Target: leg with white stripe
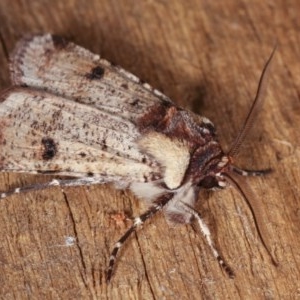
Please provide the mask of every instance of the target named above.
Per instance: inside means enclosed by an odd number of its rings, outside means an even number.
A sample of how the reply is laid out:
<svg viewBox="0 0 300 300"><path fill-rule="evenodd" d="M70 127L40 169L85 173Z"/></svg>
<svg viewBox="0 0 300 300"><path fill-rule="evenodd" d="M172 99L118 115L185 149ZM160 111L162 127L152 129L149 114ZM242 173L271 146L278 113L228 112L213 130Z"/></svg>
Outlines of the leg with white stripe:
<svg viewBox="0 0 300 300"><path fill-rule="evenodd" d="M272 169L256 170L247 170L241 169L235 166L231 166L231 170L236 173L243 176L263 176L268 174L272 172Z"/></svg>
<svg viewBox="0 0 300 300"><path fill-rule="evenodd" d="M193 208L183 203L185 207L184 209L188 212L193 215L193 216L197 221L202 234L205 238L207 243L211 250L213 254L213 255L217 260L222 269L227 273L230 278L234 278L235 276L233 271L226 263L216 248L211 238L211 234L209 229L208 227L202 219L199 213Z"/></svg>
<svg viewBox="0 0 300 300"><path fill-rule="evenodd" d="M107 271L106 279L107 283L109 283L111 279L118 252L132 233L141 225L147 220L151 218L166 205L173 196L174 195L170 193L162 196L156 201L155 200L156 204L151 207L144 213L138 217L135 218L133 224L118 241L115 245L111 253L109 264Z"/></svg>
<svg viewBox="0 0 300 300"><path fill-rule="evenodd" d="M83 178L70 179L66 180L62 180L54 179L49 182L45 183L39 183L22 187L19 187L9 191L0 193L0 199L1 199L5 198L14 194L18 194L26 192L36 191L52 187L53 186L59 186L63 187L74 186L79 186L97 184L105 183L106 181L102 179L104 178L83 177Z"/></svg>

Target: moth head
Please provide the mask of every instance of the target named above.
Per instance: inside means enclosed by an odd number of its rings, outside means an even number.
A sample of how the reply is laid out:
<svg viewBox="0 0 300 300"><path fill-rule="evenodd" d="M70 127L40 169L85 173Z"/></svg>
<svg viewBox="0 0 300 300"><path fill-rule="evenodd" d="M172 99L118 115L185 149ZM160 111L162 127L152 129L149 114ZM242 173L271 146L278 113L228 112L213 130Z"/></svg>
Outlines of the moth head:
<svg viewBox="0 0 300 300"><path fill-rule="evenodd" d="M221 159L216 164L213 168L213 171L209 172L199 183L198 185L203 188L208 189L222 189L226 187L227 185L226 178L224 177L224 173L228 172L231 165L231 159L229 156L225 155L221 157Z"/></svg>

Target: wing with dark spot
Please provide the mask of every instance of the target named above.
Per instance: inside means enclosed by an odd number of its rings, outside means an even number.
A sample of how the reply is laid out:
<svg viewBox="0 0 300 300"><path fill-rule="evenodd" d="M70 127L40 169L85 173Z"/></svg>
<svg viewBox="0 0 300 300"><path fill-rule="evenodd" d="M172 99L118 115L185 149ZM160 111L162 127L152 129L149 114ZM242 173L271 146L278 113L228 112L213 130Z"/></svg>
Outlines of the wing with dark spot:
<svg viewBox="0 0 300 300"><path fill-rule="evenodd" d="M10 67L12 80L15 85L32 87L42 89L59 96L75 101L93 106L101 110L109 112L130 120L134 122L140 117L150 111L152 106L165 102L171 102L168 98L151 87L147 84L142 84L138 78L132 74L117 66L114 66L105 60L85 49L61 38L49 34L45 35L38 35L25 38L18 43L10 59L11 63Z"/></svg>
<svg viewBox="0 0 300 300"><path fill-rule="evenodd" d="M69 100L41 91L24 88L15 88L8 91L1 96L0 111L0 150L0 171L36 173L48 173L81 177L91 174L119 180L138 181L148 181L160 178L161 170L157 162L139 150L135 141L140 135L135 125L130 122L110 113L101 111L91 106Z"/></svg>

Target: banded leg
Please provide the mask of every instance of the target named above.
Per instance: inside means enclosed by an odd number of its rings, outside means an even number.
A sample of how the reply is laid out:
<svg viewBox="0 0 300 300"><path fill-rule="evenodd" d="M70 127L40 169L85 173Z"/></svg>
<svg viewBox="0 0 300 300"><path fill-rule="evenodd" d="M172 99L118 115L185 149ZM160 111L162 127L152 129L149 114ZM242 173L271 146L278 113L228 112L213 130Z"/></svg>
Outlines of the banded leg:
<svg viewBox="0 0 300 300"><path fill-rule="evenodd" d="M108 266L106 279L107 283L109 283L111 279L114 267L118 252L132 233L141 225L147 220L153 216L165 206L173 196L172 192L167 194L163 195L156 201L156 204L151 207L144 213L138 217L135 218L133 224L117 242L114 247L111 253L111 255L109 261L109 266Z"/></svg>
<svg viewBox="0 0 300 300"><path fill-rule="evenodd" d="M235 166L231 166L231 170L236 173L243 176L263 176L272 172L272 169L257 170L244 170L239 168Z"/></svg>
<svg viewBox="0 0 300 300"><path fill-rule="evenodd" d="M22 187L19 187L9 191L0 193L0 199L1 199L5 198L14 194L19 194L25 192L35 191L45 189L54 186L59 186L63 187L72 186L79 186L86 185L99 184L108 182L102 179L104 178L82 177L84 178L80 178L63 180L54 179L49 182L45 183L39 183Z"/></svg>
<svg viewBox="0 0 300 300"><path fill-rule="evenodd" d="M235 276L233 271L226 263L216 248L211 238L211 234L209 229L208 227L202 219L200 215L196 210L185 203L183 203L185 207L183 208L192 215L197 221L202 234L205 238L207 243L211 250L213 254L213 255L217 260L222 269L227 273L230 278L234 278Z"/></svg>

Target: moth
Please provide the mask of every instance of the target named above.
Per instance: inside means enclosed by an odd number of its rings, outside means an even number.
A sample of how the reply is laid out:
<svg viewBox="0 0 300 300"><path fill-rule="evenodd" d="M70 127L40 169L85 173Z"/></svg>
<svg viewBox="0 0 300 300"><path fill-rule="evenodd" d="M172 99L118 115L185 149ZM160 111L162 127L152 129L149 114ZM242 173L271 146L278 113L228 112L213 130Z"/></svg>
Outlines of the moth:
<svg viewBox="0 0 300 300"><path fill-rule="evenodd" d="M131 190L139 199L143 199L150 205L147 211L134 219L133 224L117 242L112 250L106 275L107 281L111 280L118 252L129 237L138 227L158 212L163 211L167 219L172 222L186 224L196 221L214 257L231 278L235 274L222 257L212 240L210 230L195 207L200 189L222 189L231 184L238 188L250 206L261 239L267 251L271 255L267 245L264 224L261 220L259 206L254 199L249 199L237 180L237 176L257 176L267 174L269 170L248 171L238 168L233 162L261 106L274 50L263 70L255 99L243 127L228 152L224 152L219 144L214 125L210 120L179 107L166 96L132 74L83 48L54 35L46 34L26 37L18 43L10 58L10 70L13 87L1 93L0 106L0 172L21 172L35 174L48 174L69 177L65 179L56 179L46 183L17 188L0 194L2 199L12 194L42 189L53 186L77 186L112 183L118 188Z"/></svg>

